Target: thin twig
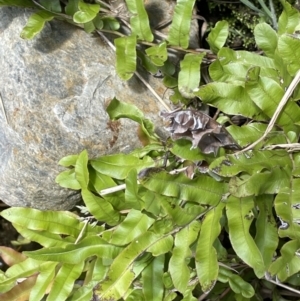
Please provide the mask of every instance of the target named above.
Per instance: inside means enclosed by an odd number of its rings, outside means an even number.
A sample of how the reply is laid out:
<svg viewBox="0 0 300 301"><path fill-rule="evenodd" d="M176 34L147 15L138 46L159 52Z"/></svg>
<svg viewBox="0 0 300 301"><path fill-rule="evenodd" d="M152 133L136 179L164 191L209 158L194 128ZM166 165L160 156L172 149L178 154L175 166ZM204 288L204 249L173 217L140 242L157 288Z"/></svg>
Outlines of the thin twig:
<svg viewBox="0 0 300 301"><path fill-rule="evenodd" d="M140 74L139 72L135 71L135 75L140 79L149 90L163 106L169 113L171 110L171 109L161 98L156 92L145 80Z"/></svg>
<svg viewBox="0 0 300 301"><path fill-rule="evenodd" d="M101 10L103 10L103 6L107 7L110 11L113 11L113 7L107 3L103 1L99 0L96 0L95 2L100 4L101 6Z"/></svg>
<svg viewBox="0 0 300 301"><path fill-rule="evenodd" d="M298 84L300 80L300 70L299 70L296 75L295 77L286 91L273 115L272 119L271 119L267 128L263 136L253 143L244 149L236 153L237 154L242 153L251 149L257 145L259 143L265 139L272 129L278 117L292 94Z"/></svg>
<svg viewBox="0 0 300 301"><path fill-rule="evenodd" d="M8 121L6 113L3 102L1 92L0 95L0 100L1 106L3 113L5 119L7 124L8 124Z"/></svg>
<svg viewBox="0 0 300 301"><path fill-rule="evenodd" d="M286 144L278 144L265 146L264 149L271 150L276 149L274 148L290 149L299 149L300 147L300 143L288 143Z"/></svg>
<svg viewBox="0 0 300 301"><path fill-rule="evenodd" d="M135 71L134 73L143 83L156 98L166 110L170 112L171 110L171 109L163 100L156 92L145 80L140 74L138 71ZM111 42L101 31L97 31L97 32L105 41L115 52L116 49L115 47Z"/></svg>
<svg viewBox="0 0 300 301"><path fill-rule="evenodd" d="M116 186L102 190L99 193L101 196L113 193L119 191L126 189L126 184L122 184L117 186Z"/></svg>
<svg viewBox="0 0 300 301"><path fill-rule="evenodd" d="M276 281L271 278L271 277L272 276L267 273L265 273L265 277L264 277L267 281L272 283L276 285L286 289L297 294L298 295L300 295L300 291L286 285L281 283L280 281Z"/></svg>
<svg viewBox="0 0 300 301"><path fill-rule="evenodd" d="M56 12L48 9L42 5L37 1L36 0L32 0L32 1L35 5L43 10L47 11L53 14L58 16L62 16L64 18L71 20L73 20L73 17L66 14Z"/></svg>
<svg viewBox="0 0 300 301"><path fill-rule="evenodd" d="M198 298L197 300L200 301L204 300L207 296L207 293L202 293Z"/></svg>
<svg viewBox="0 0 300 301"><path fill-rule="evenodd" d="M182 167L184 168L176 169L175 169L169 172L169 174L174 175L175 173L175 175L180 173L181 172L185 171L188 167Z"/></svg>
<svg viewBox="0 0 300 301"><path fill-rule="evenodd" d="M84 225L79 234L74 244L76 244L80 241L84 234L86 228L89 221L88 219L86 220L84 220Z"/></svg>
<svg viewBox="0 0 300 301"><path fill-rule="evenodd" d="M217 110L213 117L213 120L216 120L220 112L220 111L218 108Z"/></svg>

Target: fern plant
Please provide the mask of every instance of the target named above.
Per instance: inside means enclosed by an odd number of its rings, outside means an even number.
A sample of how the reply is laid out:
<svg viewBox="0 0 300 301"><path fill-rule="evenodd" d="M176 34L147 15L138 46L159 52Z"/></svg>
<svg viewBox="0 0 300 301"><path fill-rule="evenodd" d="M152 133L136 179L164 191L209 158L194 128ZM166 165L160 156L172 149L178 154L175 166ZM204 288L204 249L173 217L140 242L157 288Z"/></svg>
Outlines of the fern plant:
<svg viewBox="0 0 300 301"><path fill-rule="evenodd" d="M111 119L129 118L137 122L150 143L128 154L114 154L90 160L86 151L60 159L60 164L67 168L56 179L61 186L70 189L80 190L85 206L81 208L85 218L69 212L45 212L28 208L12 208L2 211L1 216L12 222L22 236L41 245L41 250L20 253L1 246L1 255L11 267L0 275L0 289L3 300L138 300L262 300L266 294L274 300L282 300L286 291L295 301L299 299L300 272L299 189L299 126L300 116L298 87L300 63L298 52L300 41L297 33L300 22L300 13L286 2L282 2L284 10L278 21L278 33L264 22L255 27L256 44L265 54L236 51L223 47L228 35L228 25L224 21L217 23L207 39L217 58L209 67L211 82L200 86L200 67L205 55L188 50L180 65L180 72L176 81L177 91L186 101L197 97L205 104L218 108L218 124L197 111L197 132L186 130L187 120L170 113L162 114L171 118L170 138L163 140L157 135L155 127L136 107L113 99L107 109ZM151 33L141 25L146 20L143 6L136 0L134 6L127 5L136 18L143 16L142 20L132 20L133 35L116 40L117 57L122 58L126 47L132 63L117 66L119 74L132 74L135 70L137 36L146 41L152 39ZM178 1L168 40L148 48L142 56L159 68L166 65L168 47L187 47L186 36L182 37L176 27L189 23L173 21L178 17L185 21L190 17L188 5L185 11L182 6L191 1ZM99 7L70 0L77 4L71 18L86 18L87 23L96 20ZM242 126L232 124L232 116L243 116ZM136 21L143 33L133 31ZM83 8L96 8L88 14ZM183 110L189 117L195 111ZM205 141L212 149L202 146ZM229 146L231 151L219 146ZM205 126L198 126L205 119ZM238 145L243 149L233 150Z"/></svg>

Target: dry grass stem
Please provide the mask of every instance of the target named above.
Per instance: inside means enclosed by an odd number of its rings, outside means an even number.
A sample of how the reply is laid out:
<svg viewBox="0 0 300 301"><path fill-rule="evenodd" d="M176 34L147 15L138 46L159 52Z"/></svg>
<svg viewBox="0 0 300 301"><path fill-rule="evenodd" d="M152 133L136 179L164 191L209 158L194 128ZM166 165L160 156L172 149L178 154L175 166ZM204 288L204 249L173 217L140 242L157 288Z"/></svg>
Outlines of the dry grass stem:
<svg viewBox="0 0 300 301"><path fill-rule="evenodd" d="M113 193L119 191L126 189L126 184L122 184L117 186L116 186L102 190L99 193L101 196Z"/></svg>
<svg viewBox="0 0 300 301"><path fill-rule="evenodd" d="M146 81L141 75L138 71L135 71L134 73L143 83L148 89L155 97L166 110L170 112L171 110L171 109L165 102L156 92ZM114 45L111 42L101 31L97 31L97 32L101 37L109 46L110 47L115 51L116 49Z"/></svg>

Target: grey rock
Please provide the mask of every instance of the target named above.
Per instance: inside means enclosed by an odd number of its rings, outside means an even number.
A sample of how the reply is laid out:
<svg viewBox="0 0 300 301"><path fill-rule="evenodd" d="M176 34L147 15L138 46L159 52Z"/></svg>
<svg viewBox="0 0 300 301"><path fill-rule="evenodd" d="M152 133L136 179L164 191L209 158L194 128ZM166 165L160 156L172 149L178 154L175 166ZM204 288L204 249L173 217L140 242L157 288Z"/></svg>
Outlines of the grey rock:
<svg viewBox="0 0 300 301"><path fill-rule="evenodd" d="M61 210L70 208L81 198L78 193L58 186L54 179L63 168L58 166L58 160L67 155L76 154L87 148L90 157L119 152L126 152L140 145L136 132L138 125L128 120L111 122L105 110L106 106L113 97L136 105L151 119L156 123L162 122L157 113L163 109L144 85L135 76L128 82L121 81L117 76L114 68L115 56L112 50L98 37L91 36L69 24L59 21L53 21L47 24L45 28L35 39L28 41L22 40L19 35L31 12L23 9L2 7L0 11L0 90L5 112L0 108L0 200L11 206L27 206L44 210L48 209ZM159 95L164 95L165 87L156 79L150 77L146 79Z"/></svg>

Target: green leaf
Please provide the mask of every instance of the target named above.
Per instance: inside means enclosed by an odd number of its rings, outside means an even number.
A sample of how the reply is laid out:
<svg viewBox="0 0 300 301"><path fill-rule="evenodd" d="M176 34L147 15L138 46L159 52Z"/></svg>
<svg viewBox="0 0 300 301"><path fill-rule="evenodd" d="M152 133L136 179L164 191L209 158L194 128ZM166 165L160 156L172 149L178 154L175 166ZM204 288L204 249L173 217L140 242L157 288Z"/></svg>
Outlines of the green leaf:
<svg viewBox="0 0 300 301"><path fill-rule="evenodd" d="M292 240L284 244L280 251L281 255L281 256L276 259L269 267L269 271L272 276L276 275L280 281L284 281L289 277L300 271L300 260L299 255L300 243L299 239L295 240Z"/></svg>
<svg viewBox="0 0 300 301"><path fill-rule="evenodd" d="M253 288L249 283L245 281L238 275L232 275L229 279L229 284L231 288L234 292L238 294L242 294L243 297L248 298L245 300L249 300L252 297L254 296L255 292ZM241 299L240 299L238 300L243 300Z"/></svg>
<svg viewBox="0 0 300 301"><path fill-rule="evenodd" d="M94 27L100 30L103 29L104 25L104 23L102 18L99 14L91 21L89 21L93 23Z"/></svg>
<svg viewBox="0 0 300 301"><path fill-rule="evenodd" d="M95 290L95 294L99 296L100 299L120 299L125 293L136 276L134 272L131 268L138 257L142 254L152 245L156 242L161 239L161 236L150 232L147 232L142 235L134 240L131 244L124 249L113 262L110 267L109 271L106 278L101 284L99 288Z"/></svg>
<svg viewBox="0 0 300 301"><path fill-rule="evenodd" d="M155 243L150 247L148 249L149 252L153 254L152 255L156 257L167 253L172 249L173 245L173 237L172 235L168 235Z"/></svg>
<svg viewBox="0 0 300 301"><path fill-rule="evenodd" d="M281 87L279 83L272 79L264 77L259 77L258 80L253 81L249 81L246 85L246 91L254 103L271 119L274 113L278 106L285 92L283 87ZM285 106L277 120L277 123L283 127L286 133L295 129L294 123L300 121L300 110L298 106L295 102L289 101ZM300 39L299 41L299 48L300 46Z"/></svg>
<svg viewBox="0 0 300 301"><path fill-rule="evenodd" d="M33 39L37 34L41 32L46 22L51 21L54 17L55 15L47 11L39 11L39 12L32 14L29 18L26 25L21 32L20 37L24 39Z"/></svg>
<svg viewBox="0 0 300 301"><path fill-rule="evenodd" d="M187 48L189 44L189 37L191 22L192 12L195 4L195 0L178 0L176 3L175 9L172 21L167 39L169 41L170 45L179 46L183 48Z"/></svg>
<svg viewBox="0 0 300 301"><path fill-rule="evenodd" d="M272 171L266 170L254 174L250 176L247 174L241 174L240 176L232 177L229 182L229 191L233 196L238 197L244 197L254 195L256 196L262 194L271 194L278 193L281 187L289 186L290 179L290 175L284 170L276 165Z"/></svg>
<svg viewBox="0 0 300 301"><path fill-rule="evenodd" d="M165 61L163 67L162 65L160 69L164 75L168 75L170 76L175 75L176 69L175 65L174 64L171 59L169 59Z"/></svg>
<svg viewBox="0 0 300 301"><path fill-rule="evenodd" d="M300 179L291 177L289 185L286 187L282 187L279 192L275 198L275 204L274 204L277 215L281 222L278 233L280 237L288 237L292 239L300 239L300 224L299 207L300 201L299 203L300 187Z"/></svg>
<svg viewBox="0 0 300 301"><path fill-rule="evenodd" d="M140 210L143 206L144 201L141 198L139 194L138 182L137 177L137 173L135 169L132 169L125 180L126 187L125 192L125 200L127 204L130 208Z"/></svg>
<svg viewBox="0 0 300 301"><path fill-rule="evenodd" d="M216 249L217 253L217 257L219 261L225 261L227 259L228 253L226 249L221 243L219 238L217 238L214 243L213 246Z"/></svg>
<svg viewBox="0 0 300 301"><path fill-rule="evenodd" d="M88 190L86 189L82 189L82 197L86 206L87 207L89 212L99 221L105 222L109 225L113 226L117 224L120 220L121 216L120 215L106 199L98 197Z"/></svg>
<svg viewBox="0 0 300 301"><path fill-rule="evenodd" d="M278 52L279 54L282 58L287 67L288 72L293 76L297 73L300 67L300 63L299 62L300 56L298 52L298 51L300 44L300 40L298 37L291 35L283 35L279 37L278 44Z"/></svg>
<svg viewBox="0 0 300 301"><path fill-rule="evenodd" d="M263 150L265 151L260 150L258 151L250 151L246 153L235 155L235 154L223 156L218 158L213 162L209 166L210 170L216 173L221 176L227 177L231 177L243 171L251 175L260 171L264 169L271 170L276 166L281 167L284 169L291 169L291 160L286 154L285 150Z"/></svg>
<svg viewBox="0 0 300 301"><path fill-rule="evenodd" d="M292 172L293 176L299 178L300 176L300 153L297 153L293 155L294 165L293 171Z"/></svg>
<svg viewBox="0 0 300 301"><path fill-rule="evenodd" d="M21 282L19 282L19 279L15 279L15 285L8 291L2 294L1 295L1 299L4 300L24 300L24 298L28 298L29 294L31 290L35 284L37 276L38 275L34 275L30 277L25 279Z"/></svg>
<svg viewBox="0 0 300 301"><path fill-rule="evenodd" d="M137 56L136 51L136 36L132 35L132 36L116 38L114 41L116 49L116 68L118 76L123 80L129 80L133 75L136 70L136 60Z"/></svg>
<svg viewBox="0 0 300 301"><path fill-rule="evenodd" d="M71 243L75 241L75 238L72 239L72 237L68 237L64 239L60 236L62 235L50 233L46 231L41 231L31 230L25 227L22 227L16 224L14 224L14 226L18 232L20 234L25 238L30 239L28 240L36 242L45 247L52 247L59 246L64 247Z"/></svg>
<svg viewBox="0 0 300 301"><path fill-rule="evenodd" d="M168 218L158 218L160 219L156 219L155 223L152 226L149 231L157 234L164 235L162 239L157 242L155 242L155 244L167 237L168 237L170 233L174 230L174 225L172 221ZM161 216L165 216L163 212L161 215ZM153 244L149 249L153 247L155 245Z"/></svg>
<svg viewBox="0 0 300 301"><path fill-rule="evenodd" d="M89 175L87 166L88 162L88 154L86 150L83 150L79 155L75 165L75 176L80 185L82 189L86 189L88 185L89 179Z"/></svg>
<svg viewBox="0 0 300 301"><path fill-rule="evenodd" d="M0 292L3 293L10 290L16 284L17 280L21 278L25 278L33 275L37 273L42 267L45 264L30 258L28 258L23 261L17 264L15 264L11 267L6 270L4 279L1 279L0 286Z"/></svg>
<svg viewBox="0 0 300 301"><path fill-rule="evenodd" d="M92 33L96 28L93 22L94 21L89 21L91 22L84 23L84 26L83 27L86 33Z"/></svg>
<svg viewBox="0 0 300 301"><path fill-rule="evenodd" d="M183 208L177 205L173 204L172 204L167 200L170 199L165 197L161 199L161 204L164 209L167 213L172 219L173 223L179 226L183 226L188 224L192 221L198 218L199 216L204 215L207 209L202 207L203 206L196 205L186 206L186 208Z"/></svg>
<svg viewBox="0 0 300 301"><path fill-rule="evenodd" d="M72 290L74 285L75 280L78 279L81 274L84 267L84 262L80 262L74 265L63 263L56 276L53 284L47 298L47 301L51 301L64 300L68 297Z"/></svg>
<svg viewBox="0 0 300 301"><path fill-rule="evenodd" d="M68 2L65 8L65 11L67 15L72 16L78 11L78 6L79 0L71 0L73 1L68 1Z"/></svg>
<svg viewBox="0 0 300 301"><path fill-rule="evenodd" d="M149 56L148 56L142 51L138 49L137 50L137 54L138 58L142 65L145 69L147 71L153 75L155 75L158 71L159 70L158 66L156 66L150 58Z"/></svg>
<svg viewBox="0 0 300 301"><path fill-rule="evenodd" d="M154 161L150 157L146 156L142 159L136 157L131 155L119 154L113 155L103 156L97 159L89 161L93 168L99 172L116 179L125 179L130 171L135 168L138 172L145 168L155 166Z"/></svg>
<svg viewBox="0 0 300 301"><path fill-rule="evenodd" d="M154 154L152 155L160 153L162 154L165 150L165 148L162 144L158 144L154 143L153 144L149 144L141 148L138 148L132 151L130 154L135 156L139 158L142 158L150 153Z"/></svg>
<svg viewBox="0 0 300 301"><path fill-rule="evenodd" d="M55 276L55 272L56 266L59 264L56 262L46 262L40 267L40 272L38 276L35 284L33 288L30 293L30 296L29 301L33 301L42 300L43 296L47 293L47 289L50 284L53 280Z"/></svg>
<svg viewBox="0 0 300 301"><path fill-rule="evenodd" d="M78 289L66 300L69 301L88 301L92 300L93 296L93 288L99 283L96 281L91 281Z"/></svg>
<svg viewBox="0 0 300 301"><path fill-rule="evenodd" d="M107 108L107 112L112 120L117 120L121 118L128 118L139 123L144 134L153 139L154 133L154 126L152 122L148 119L145 118L143 113L135 106L134 105L119 101L118 99L114 98L110 103L108 107Z"/></svg>
<svg viewBox="0 0 300 301"><path fill-rule="evenodd" d="M6 279L8 278L4 275L4 271L3 273L2 271L0 280L1 280L0 284L0 288L1 296L3 296L5 292L6 292L10 293L13 288L15 287L16 283L16 279L12 278Z"/></svg>
<svg viewBox="0 0 300 301"><path fill-rule="evenodd" d="M89 182L94 188L96 192L100 193L100 191L105 189L113 187L117 185L113 179L112 178L101 173L92 168L89 168Z"/></svg>
<svg viewBox="0 0 300 301"><path fill-rule="evenodd" d="M164 301L171 301L176 299L177 295L175 292L169 292L169 294L168 292L163 300Z"/></svg>
<svg viewBox="0 0 300 301"><path fill-rule="evenodd" d="M1 212L1 216L6 219L15 224L28 229L42 231L44 230L54 234L61 234L70 235L77 238L81 231L84 226L84 223L80 222L78 216L68 211L41 211L36 209L30 208L12 207ZM90 225L85 231L90 231Z"/></svg>
<svg viewBox="0 0 300 301"><path fill-rule="evenodd" d="M274 60L276 64L277 68L278 75L280 76L279 81L283 86L288 87L292 81L293 79L293 78L288 71L288 66L285 64L284 59L279 53L278 48L277 48L275 54L275 56ZM297 97L296 95L298 94L300 90L296 88L295 92L294 93L295 97Z"/></svg>
<svg viewBox="0 0 300 301"><path fill-rule="evenodd" d="M227 114L234 115L242 115L246 117L252 118L257 120L264 119L264 115L257 105L253 102L249 96L245 91L244 87L228 83L217 82L213 82L206 85L200 87L199 91L195 94L205 103L207 103L217 107L220 110Z"/></svg>
<svg viewBox="0 0 300 301"><path fill-rule="evenodd" d="M147 55L153 63L154 64L157 66L163 66L166 60L168 59L167 46L166 42L165 41L157 45L147 48L145 51Z"/></svg>
<svg viewBox="0 0 300 301"><path fill-rule="evenodd" d="M91 21L96 17L99 12L100 9L100 5L98 4L93 4L87 3L82 0L79 0L78 5L79 12L77 10L73 16L73 21L76 23L87 23Z"/></svg>
<svg viewBox="0 0 300 301"><path fill-rule="evenodd" d="M176 105L181 103L185 105L188 105L190 102L190 100L183 97L179 91L178 88L175 88L173 87L177 87L177 79L175 79L174 84L171 85L171 88L174 88L173 93L169 98L172 102L172 103ZM165 84L168 88L169 86L164 82L163 80L164 86Z"/></svg>
<svg viewBox="0 0 300 301"><path fill-rule="evenodd" d="M193 202L200 204L207 204L213 206L217 204L221 200L222 196L225 191L226 187L223 183L218 182L208 176L202 175L194 179L188 179L184 174L172 175L162 172L161 172L146 180L141 184L150 190L166 196L174 197L178 198L182 200Z"/></svg>
<svg viewBox="0 0 300 301"><path fill-rule="evenodd" d="M62 12L61 11L61 8L60 1L58 0L40 0L40 4L48 10L58 13Z"/></svg>
<svg viewBox="0 0 300 301"><path fill-rule="evenodd" d="M178 87L179 91L185 98L189 98L190 99L195 97L195 92L199 90L200 77L201 75L200 68L202 61L202 60L205 55L204 53L202 54L190 54L190 53L185 55L183 60L181 60L180 65L180 71L178 75Z"/></svg>
<svg viewBox="0 0 300 301"><path fill-rule="evenodd" d="M101 18L104 24L103 27L104 29L116 31L120 29L120 25L119 21L115 18L110 16L106 16Z"/></svg>
<svg viewBox="0 0 300 301"><path fill-rule="evenodd" d="M282 4L284 9L278 20L278 34L281 35L287 33L291 34L293 33L300 22L300 16L299 11L286 1L281 1L281 5Z"/></svg>
<svg viewBox="0 0 300 301"><path fill-rule="evenodd" d="M138 288L137 288L132 291L131 291L130 295L127 296L126 301L134 301L138 300L141 301L145 301L144 295L142 289Z"/></svg>
<svg viewBox="0 0 300 301"><path fill-rule="evenodd" d="M27 7L35 7L35 6L32 1L28 0L0 0L0 6L10 6Z"/></svg>
<svg viewBox="0 0 300 301"><path fill-rule="evenodd" d="M256 85L259 80L260 73L261 69L262 68L258 66L254 66L254 67L249 68L247 72L246 79L246 84L250 85L250 87Z"/></svg>
<svg viewBox="0 0 300 301"><path fill-rule="evenodd" d="M93 268L93 273L92 278L93 276L93 281L97 281L97 283L98 283L104 279L107 273L109 266L111 262L111 260L103 260L103 258L99 257L98 257L95 262L94 269Z"/></svg>
<svg viewBox="0 0 300 301"><path fill-rule="evenodd" d="M239 126L232 125L226 128L226 129L238 144L242 147L246 146L256 141L263 135L266 130L268 125L262 123L254 122ZM268 140L258 145L262 145L283 144L287 142L282 132L277 130L274 128L268 135Z"/></svg>
<svg viewBox="0 0 300 301"><path fill-rule="evenodd" d="M167 74L167 75L164 76L163 80L163 84L168 88L172 88L172 89L178 86L178 79L175 77L171 76ZM180 99L184 99L184 98L180 93L178 89L179 88L175 89L175 94L177 90L181 97L180 98Z"/></svg>
<svg viewBox="0 0 300 301"><path fill-rule="evenodd" d="M190 278L190 270L188 266L188 260L192 257L192 253L190 249L190 245L196 240L201 227L201 224L197 221L195 221L177 233L175 237L175 245L173 249L172 256L169 262L169 270L174 286L179 292L184 293L187 288Z"/></svg>
<svg viewBox="0 0 300 301"><path fill-rule="evenodd" d="M256 222L256 231L255 242L261 253L265 264L265 267L268 268L272 262L274 253L277 248L278 242L278 237L276 221L275 221L272 210L273 210L273 195L260 195L255 200L256 205L258 206L259 212Z"/></svg>
<svg viewBox="0 0 300 301"><path fill-rule="evenodd" d="M7 278L18 277L26 277L32 275L37 271L38 271L41 266L41 262L38 261L30 258L26 258L25 260L20 262L20 263L15 264L7 269L5 273L5 276L9 277ZM43 265L45 264L44 262Z"/></svg>
<svg viewBox="0 0 300 301"><path fill-rule="evenodd" d="M127 203L125 201L124 192L122 191L116 191L118 192L111 193L103 196L103 198L111 204L115 209L115 210L119 211L131 209L132 208L129 208Z"/></svg>
<svg viewBox="0 0 300 301"><path fill-rule="evenodd" d="M265 55L271 58L273 58L274 57L277 46L278 39L277 34L273 28L268 24L264 23L257 24L254 30L254 34L256 43L259 48L264 51Z"/></svg>
<svg viewBox="0 0 300 301"><path fill-rule="evenodd" d="M137 210L132 209L128 214L122 223L117 226L113 232L111 237L110 242L115 245L124 245L129 243L139 236L146 232L150 226L154 223L155 219L151 218Z"/></svg>
<svg viewBox="0 0 300 301"><path fill-rule="evenodd" d="M143 112L136 107L135 105L124 102L119 101L117 98L113 98L109 104L109 105L106 110L111 120L117 120L121 118L128 118L135 121L139 123L141 123L143 119L145 119Z"/></svg>
<svg viewBox="0 0 300 301"><path fill-rule="evenodd" d="M227 21L223 20L224 21L219 21L216 23L214 28L212 29L207 38L207 41L209 45L211 50L215 53L219 53L218 52L224 45L227 39L229 32L229 26Z"/></svg>
<svg viewBox="0 0 300 301"><path fill-rule="evenodd" d="M194 285L189 285L187 289L184 293L183 296L185 297L181 300L184 301L197 301L198 299L194 297L194 295L193 291L195 290L196 284L192 284Z"/></svg>
<svg viewBox="0 0 300 301"><path fill-rule="evenodd" d="M230 268L231 267L226 266L226 267L221 265L219 268L219 270L218 281L219 281L223 283L224 283L228 282L230 277L232 277L233 273Z"/></svg>
<svg viewBox="0 0 300 301"><path fill-rule="evenodd" d="M148 265L152 258L148 254L144 255L142 255L140 259L134 262L133 263L131 269L126 270L120 277L117 282L115 286L105 292L104 295L101 294L102 287L101 286L98 295L96 290L96 295L103 296L103 301L104 300L119 300L119 298L117 297L115 298L111 296L122 296L123 296L123 300L127 300L126 296L130 290L129 288L134 279L138 277L140 274L145 268ZM114 299L109 299L112 298Z"/></svg>
<svg viewBox="0 0 300 301"><path fill-rule="evenodd" d="M219 57L218 61L216 60L210 64L209 69L209 74L212 80L216 82L218 81L223 82L234 84L239 84L243 85L245 81L245 77L247 73L248 69L248 67L238 62L231 62L227 64L223 65L222 64Z"/></svg>
<svg viewBox="0 0 300 301"><path fill-rule="evenodd" d="M76 180L75 170L73 167L72 169L61 172L55 179L55 182L59 184L61 187L77 190L81 189L81 186L77 179Z"/></svg>
<svg viewBox="0 0 300 301"><path fill-rule="evenodd" d="M206 214L201 227L200 236L197 243L196 258L195 256L197 273L203 292L207 292L211 291L216 282L218 276L219 270L217 254L216 250L213 246L214 242L220 234L221 228L220 224L220 220L224 206L224 203L219 203L216 207L211 210Z"/></svg>
<svg viewBox="0 0 300 301"><path fill-rule="evenodd" d="M79 243L75 244L68 244L65 248L61 247L56 247L46 248L40 249L36 251L24 252L28 257L39 260L44 261L48 261L63 262L67 264L73 265L82 262L88 258L95 255L98 257L105 259L114 259L120 252L121 248L116 246L111 245L101 238L95 235L82 239Z"/></svg>
<svg viewBox="0 0 300 301"><path fill-rule="evenodd" d="M229 284L231 288L235 293L240 294L242 293L243 296L247 298L252 298L255 293L255 292L252 286L244 280L238 275L234 274L228 269L224 267L220 266L219 271L218 280L223 283L229 282Z"/></svg>
<svg viewBox="0 0 300 301"><path fill-rule="evenodd" d="M209 68L209 73L211 77L214 81L220 81L241 86L245 86L245 80L248 80L249 72L255 66L260 68L260 75L265 77L272 78L280 83L282 74L280 74L277 69L285 69L281 67L284 64L277 62L278 58L277 51L276 52L276 64L279 64L276 70L274 60L268 61L258 61L261 59L257 56L257 62L255 65L254 60L256 58L249 57L243 53L240 54L246 59L240 61L240 57L233 53L231 49L224 48L219 51L218 55L218 59L211 64ZM249 60L249 62L246 61Z"/></svg>
<svg viewBox="0 0 300 301"><path fill-rule="evenodd" d="M75 166L76 162L78 158L78 155L68 155L70 156L66 156L61 159L58 163L60 165L65 167L74 166Z"/></svg>
<svg viewBox="0 0 300 301"><path fill-rule="evenodd" d="M252 267L257 277L260 278L264 276L265 271L263 259L261 254L258 248L250 234L249 229L252 221L254 217L252 210L254 206L254 203L251 197L245 198L236 198L232 196L228 198L226 206L226 212L228 220L229 233L229 237L233 248L238 256L247 264Z"/></svg>
<svg viewBox="0 0 300 301"><path fill-rule="evenodd" d="M265 56L262 56L254 52L244 51L245 50L238 51L225 47L224 47L219 51L218 56L220 62L223 66L233 62L242 64L249 67L250 68L254 66L260 67L262 70L265 69L275 69L276 71L276 65L274 60Z"/></svg>
<svg viewBox="0 0 300 301"><path fill-rule="evenodd" d="M131 14L133 14L133 15L130 19L130 21L132 32L135 35L140 39L145 41L152 42L153 38L154 38L150 28L148 16L146 11L145 8L143 0L126 0L127 7Z"/></svg>
<svg viewBox="0 0 300 301"><path fill-rule="evenodd" d="M164 291L163 278L165 259L165 255L161 255L159 256L154 258L152 262L146 267L142 273L143 288L144 298L145 296L145 301L159 301L163 300ZM137 300L136 298L134 301Z"/></svg>

